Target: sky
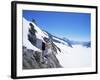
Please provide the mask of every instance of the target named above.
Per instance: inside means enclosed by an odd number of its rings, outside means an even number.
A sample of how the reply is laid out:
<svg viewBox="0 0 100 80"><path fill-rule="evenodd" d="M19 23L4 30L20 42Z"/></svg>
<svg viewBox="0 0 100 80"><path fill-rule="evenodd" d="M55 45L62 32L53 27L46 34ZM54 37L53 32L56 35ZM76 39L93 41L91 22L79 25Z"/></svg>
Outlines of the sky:
<svg viewBox="0 0 100 80"><path fill-rule="evenodd" d="M56 36L60 37L64 38L63 37L67 38L71 40L80 41L90 41L91 35L90 37L91 33L91 15L88 13L83 13L67 12L59 12L43 11L37 11L31 10L33 11L29 10L23 10L23 17L29 21L32 21L33 18L36 22L39 28L40 27L42 29L47 31L52 34Z"/></svg>

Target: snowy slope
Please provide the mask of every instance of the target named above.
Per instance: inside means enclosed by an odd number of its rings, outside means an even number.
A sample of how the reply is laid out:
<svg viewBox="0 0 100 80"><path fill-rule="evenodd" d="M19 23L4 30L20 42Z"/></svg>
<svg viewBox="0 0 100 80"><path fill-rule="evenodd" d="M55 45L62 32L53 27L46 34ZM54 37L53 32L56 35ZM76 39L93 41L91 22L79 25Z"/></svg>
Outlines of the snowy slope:
<svg viewBox="0 0 100 80"><path fill-rule="evenodd" d="M23 46L28 47L26 48L31 49L35 51L41 51L41 50L32 45L28 39L28 37L27 37L29 32L28 31L30 27L29 25L30 21L27 21L24 17L23 20ZM39 40L40 38L43 42L43 40L42 36L46 36L47 37L34 23L32 23L37 31L39 31L36 33L36 37L37 36Z"/></svg>
<svg viewBox="0 0 100 80"><path fill-rule="evenodd" d="M69 47L66 46L58 43L55 44L57 45L61 48L62 52L57 55L56 55L58 59L59 60L61 65L66 68L73 68L78 67L76 68L81 67L87 67L91 66L91 48L87 48L80 45L74 45L74 47L73 48Z"/></svg>
<svg viewBox="0 0 100 80"><path fill-rule="evenodd" d="M39 49L34 46L29 42L28 37L27 38L29 27L30 29L29 22L23 18L23 45L29 49L33 49L32 50L34 49L34 51L41 51Z"/></svg>
<svg viewBox="0 0 100 80"><path fill-rule="evenodd" d="M68 47L68 43L67 43L64 41L60 39L54 37L52 38L62 43L63 44L67 45Z"/></svg>

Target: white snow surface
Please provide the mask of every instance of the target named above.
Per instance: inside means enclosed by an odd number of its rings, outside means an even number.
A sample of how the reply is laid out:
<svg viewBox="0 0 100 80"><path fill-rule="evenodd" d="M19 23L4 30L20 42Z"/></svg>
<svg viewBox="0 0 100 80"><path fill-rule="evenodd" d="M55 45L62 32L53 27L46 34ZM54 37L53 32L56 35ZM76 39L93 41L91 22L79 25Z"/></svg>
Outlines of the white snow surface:
<svg viewBox="0 0 100 80"><path fill-rule="evenodd" d="M56 43L55 43L59 48L60 46L61 52L61 53L58 52L57 56L56 54L57 58L62 66L62 67L67 68L78 68L83 67L81 68L90 67L92 63L91 60L91 48L87 48L80 45L74 45L73 48L67 46L62 44Z"/></svg>

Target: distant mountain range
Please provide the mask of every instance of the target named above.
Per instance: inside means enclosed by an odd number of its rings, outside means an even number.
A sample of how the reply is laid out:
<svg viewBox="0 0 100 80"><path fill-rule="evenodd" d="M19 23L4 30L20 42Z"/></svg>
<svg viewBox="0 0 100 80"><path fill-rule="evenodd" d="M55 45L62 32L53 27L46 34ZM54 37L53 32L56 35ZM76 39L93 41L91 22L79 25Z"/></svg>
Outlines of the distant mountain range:
<svg viewBox="0 0 100 80"><path fill-rule="evenodd" d="M56 36L51 34L51 33L48 32L44 30L43 31L47 33L45 34L49 34L47 35L52 36L52 40L55 42L65 44L66 46L66 44L71 47L74 45L81 45L88 48L89 47L91 47L91 41L86 41L88 42L84 41L78 41L70 40L64 37L62 38Z"/></svg>

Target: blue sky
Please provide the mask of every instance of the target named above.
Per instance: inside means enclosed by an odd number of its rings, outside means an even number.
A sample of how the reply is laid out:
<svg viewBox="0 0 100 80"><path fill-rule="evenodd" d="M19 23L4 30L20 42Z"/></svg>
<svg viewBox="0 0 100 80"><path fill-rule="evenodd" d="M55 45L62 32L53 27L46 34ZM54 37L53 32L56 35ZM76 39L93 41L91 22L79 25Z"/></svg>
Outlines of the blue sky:
<svg viewBox="0 0 100 80"><path fill-rule="evenodd" d="M40 28L45 30L59 37L65 37L71 40L80 41L89 41L90 39L91 30L90 32L91 25L89 24L91 24L90 19L91 21L91 15L88 13L75 13L71 12L73 13L67 12L55 12L39 11L23 10L23 17L28 20L31 21L33 19L35 19L37 23L37 24Z"/></svg>

